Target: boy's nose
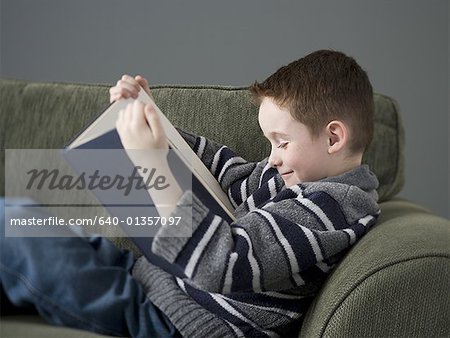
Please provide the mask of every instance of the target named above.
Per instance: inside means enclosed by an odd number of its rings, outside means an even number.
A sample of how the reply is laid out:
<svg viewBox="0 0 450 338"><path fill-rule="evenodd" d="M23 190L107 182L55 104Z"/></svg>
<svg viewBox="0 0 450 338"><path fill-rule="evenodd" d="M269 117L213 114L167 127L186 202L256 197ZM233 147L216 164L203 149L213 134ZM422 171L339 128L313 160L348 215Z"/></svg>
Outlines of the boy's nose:
<svg viewBox="0 0 450 338"><path fill-rule="evenodd" d="M279 156L276 155L275 152L272 151L269 157L268 161L270 166L273 167L278 167L280 166L282 162Z"/></svg>

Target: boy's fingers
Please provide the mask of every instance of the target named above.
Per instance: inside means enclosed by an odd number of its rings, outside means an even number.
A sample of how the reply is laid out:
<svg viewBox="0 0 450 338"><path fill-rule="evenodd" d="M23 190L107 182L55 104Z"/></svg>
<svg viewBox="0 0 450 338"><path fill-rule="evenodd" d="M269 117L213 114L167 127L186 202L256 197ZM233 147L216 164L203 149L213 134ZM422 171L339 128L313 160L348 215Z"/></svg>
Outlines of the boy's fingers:
<svg viewBox="0 0 450 338"><path fill-rule="evenodd" d="M122 86L130 88L137 88L138 86L137 82L135 81L133 77L130 76L125 74L118 80L116 85L118 86Z"/></svg>
<svg viewBox="0 0 450 338"><path fill-rule="evenodd" d="M140 75L136 75L134 79L140 84L143 85L148 85L148 81L142 76Z"/></svg>
<svg viewBox="0 0 450 338"><path fill-rule="evenodd" d="M110 101L111 103L120 99L129 97L129 92L120 87L114 86L116 87L111 87L109 91L110 93Z"/></svg>
<svg viewBox="0 0 450 338"><path fill-rule="evenodd" d="M152 104L147 104L145 107L145 117L150 127L155 138L158 139L162 137L165 137L165 133L160 119L155 109Z"/></svg>
<svg viewBox="0 0 450 338"><path fill-rule="evenodd" d="M145 88L149 86L148 81L143 77L139 75L138 74L135 78L136 82L138 82L138 83L141 87L145 89Z"/></svg>
<svg viewBox="0 0 450 338"><path fill-rule="evenodd" d="M133 106L132 107L131 122L133 126L134 127L138 128L147 124L144 112L144 104L137 100L133 102L135 103L129 104Z"/></svg>
<svg viewBox="0 0 450 338"><path fill-rule="evenodd" d="M110 103L112 103L118 100L119 98L120 97L116 97L118 96L111 91L113 90L110 90Z"/></svg>
<svg viewBox="0 0 450 338"><path fill-rule="evenodd" d="M145 78L140 75L135 76L134 78L128 74L124 74L117 82L115 86L111 87L109 91L110 93L110 103L122 99L132 98L136 99L138 98L140 89L142 88L153 98L152 94L149 87L148 82Z"/></svg>
<svg viewBox="0 0 450 338"><path fill-rule="evenodd" d="M142 77L141 75L137 75L135 78L135 79L146 92L153 98L153 97L150 90L149 85L149 84L146 78Z"/></svg>
<svg viewBox="0 0 450 338"><path fill-rule="evenodd" d="M132 81L133 79L133 77L127 74L123 74L121 78L122 80L127 81Z"/></svg>
<svg viewBox="0 0 450 338"><path fill-rule="evenodd" d="M127 74L124 74L119 81L124 81L122 82L128 83L133 86L137 89L139 89L140 85L139 84L136 80L136 79L131 76Z"/></svg>
<svg viewBox="0 0 450 338"><path fill-rule="evenodd" d="M116 87L115 87L122 97L127 98L131 96L132 97L136 98L138 94L140 86L137 83L137 86L124 80L119 80L117 83Z"/></svg>

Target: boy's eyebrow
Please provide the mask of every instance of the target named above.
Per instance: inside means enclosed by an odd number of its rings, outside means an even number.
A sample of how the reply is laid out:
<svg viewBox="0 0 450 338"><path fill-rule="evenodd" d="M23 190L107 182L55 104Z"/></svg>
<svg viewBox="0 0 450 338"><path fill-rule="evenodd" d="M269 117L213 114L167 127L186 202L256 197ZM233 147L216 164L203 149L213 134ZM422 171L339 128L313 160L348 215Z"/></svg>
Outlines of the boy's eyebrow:
<svg viewBox="0 0 450 338"><path fill-rule="evenodd" d="M273 131L271 132L270 132L266 135L269 136L275 136L288 137L289 135L285 133L278 131Z"/></svg>

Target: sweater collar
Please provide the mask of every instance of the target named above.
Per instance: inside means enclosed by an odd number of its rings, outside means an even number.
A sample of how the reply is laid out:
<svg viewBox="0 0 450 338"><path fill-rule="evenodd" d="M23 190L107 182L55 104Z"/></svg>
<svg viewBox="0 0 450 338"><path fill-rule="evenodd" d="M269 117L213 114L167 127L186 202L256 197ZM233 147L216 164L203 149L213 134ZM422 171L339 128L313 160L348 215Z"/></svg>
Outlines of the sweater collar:
<svg viewBox="0 0 450 338"><path fill-rule="evenodd" d="M355 168L340 175L335 176L322 179L318 182L330 182L341 183L356 186L365 191L372 191L377 189L379 185L378 180L376 176L369 168L369 167L366 163Z"/></svg>

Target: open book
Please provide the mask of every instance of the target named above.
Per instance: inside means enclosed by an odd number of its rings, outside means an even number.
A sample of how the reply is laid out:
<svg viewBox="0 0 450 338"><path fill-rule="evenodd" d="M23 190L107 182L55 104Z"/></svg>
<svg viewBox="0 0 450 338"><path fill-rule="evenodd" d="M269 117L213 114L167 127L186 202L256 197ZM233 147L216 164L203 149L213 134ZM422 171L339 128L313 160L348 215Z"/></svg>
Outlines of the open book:
<svg viewBox="0 0 450 338"><path fill-rule="evenodd" d="M144 90L140 90L138 100L146 104L152 104L159 115L166 134L168 138L168 142L171 149L176 151L181 160L187 165L191 166L192 173L201 185L208 191L210 195L219 205L230 218L234 221L233 208L229 200L217 181L208 169L196 155L166 116L161 111L149 95ZM100 138L108 133L115 132L115 124L120 110L125 108L133 99L118 100L112 104L91 124L74 139L65 149L85 148L89 148L89 144L93 141ZM112 148L118 144L101 143L107 149ZM209 202L204 201L206 205Z"/></svg>
<svg viewBox="0 0 450 338"><path fill-rule="evenodd" d="M183 166L190 171L192 181L192 191L213 213L220 216L229 222L234 221L233 208L224 191L209 170L198 157L172 124L156 105L153 100L142 88L137 99L143 103L153 105L159 116L168 139L168 143L171 150L169 154L173 158L168 160L173 172L176 167ZM90 124L75 137L65 150L66 154L70 154L72 149L82 149L86 150L95 149L123 149L120 139L115 127L116 122L120 110L124 109L134 99L123 99L113 103ZM139 236L134 236L131 233L130 238L150 261L155 261L155 257L151 252L151 239ZM94 166L98 164L82 164L73 156L66 156L76 171L80 171L87 165ZM108 203L103 202L108 198L94 193L99 200L113 216L117 215L119 209L108 208ZM142 206L140 201L145 199L150 200L147 191L138 194L138 204ZM120 162L130 161L123 150L123 157L113 161ZM108 166L115 166L111 162ZM177 174L174 172L175 179Z"/></svg>

